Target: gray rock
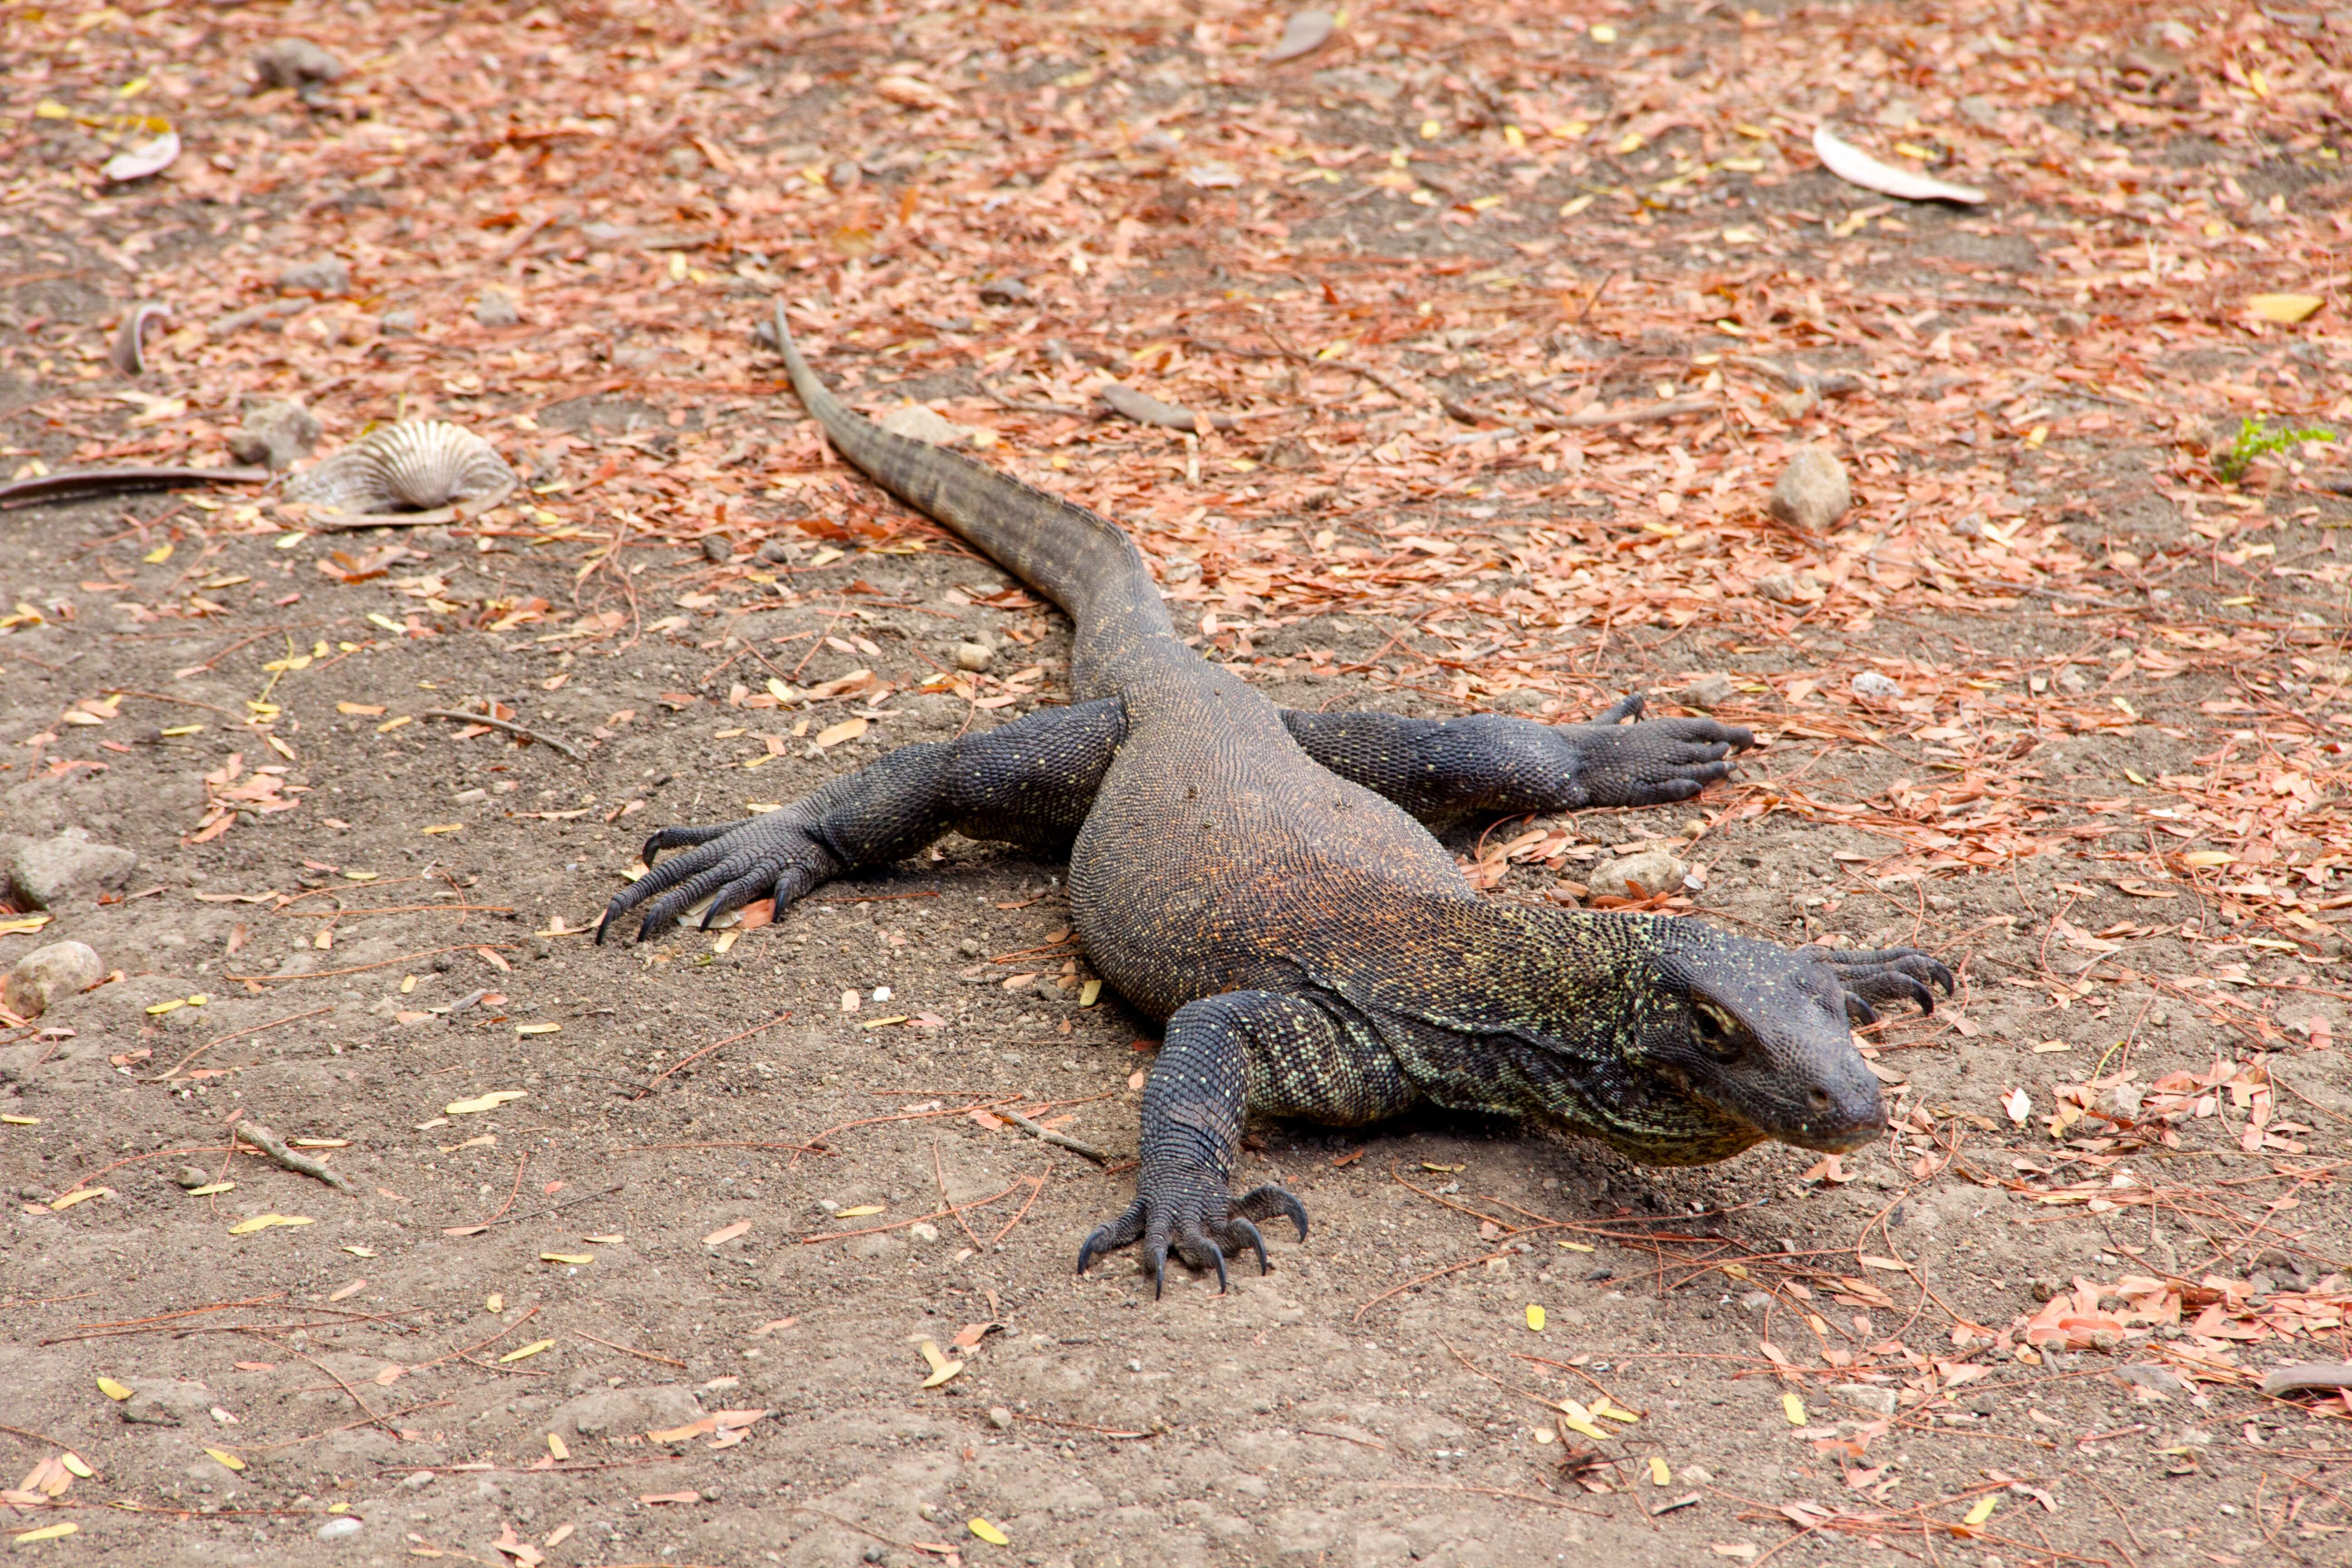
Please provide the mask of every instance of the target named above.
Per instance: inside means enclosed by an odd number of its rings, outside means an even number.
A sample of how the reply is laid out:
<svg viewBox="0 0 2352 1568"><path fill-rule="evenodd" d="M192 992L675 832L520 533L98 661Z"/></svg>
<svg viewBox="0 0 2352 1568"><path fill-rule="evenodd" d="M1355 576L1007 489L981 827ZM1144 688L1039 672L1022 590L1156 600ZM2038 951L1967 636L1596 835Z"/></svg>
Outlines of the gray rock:
<svg viewBox="0 0 2352 1568"><path fill-rule="evenodd" d="M47 910L93 896L100 889L121 890L140 865L137 855L130 849L92 842L82 829L68 829L56 838L28 844L16 854L9 868L9 879L20 904Z"/></svg>
<svg viewBox="0 0 2352 1568"><path fill-rule="evenodd" d="M206 1414L215 1401L201 1383L169 1380L136 1384L133 1394L117 1407L121 1419L131 1424L177 1426L189 1417Z"/></svg>
<svg viewBox="0 0 2352 1568"><path fill-rule="evenodd" d="M1832 1386L1831 1393L1848 1405L1883 1417L1890 1417L1895 1414L1896 1403L1895 1393L1891 1387L1864 1384L1840 1384Z"/></svg>
<svg viewBox="0 0 2352 1568"><path fill-rule="evenodd" d="M2071 695L2081 695L2092 690L2093 680L2079 667L2069 665L2062 668L2057 677L2057 685Z"/></svg>
<svg viewBox="0 0 2352 1568"><path fill-rule="evenodd" d="M282 293L310 292L332 296L343 295L351 289L351 276L348 265L340 258L328 256L308 261L293 264L282 269L278 278L278 286Z"/></svg>
<svg viewBox="0 0 2352 1568"><path fill-rule="evenodd" d="M1591 895L1639 899L1654 896L1664 891L1680 891L1688 868L1686 864L1664 849L1654 848L1599 863L1586 879Z"/></svg>
<svg viewBox="0 0 2352 1568"><path fill-rule="evenodd" d="M1854 675L1850 684L1854 694L1867 699L1881 700L1898 700L1903 694L1903 689L1899 683L1876 671L1864 671Z"/></svg>
<svg viewBox="0 0 2352 1568"><path fill-rule="evenodd" d="M1018 278L996 277L981 283L978 295L983 303L1000 305L1014 305L1031 303L1035 298L1034 291Z"/></svg>
<svg viewBox="0 0 2352 1568"><path fill-rule="evenodd" d="M1771 514L1781 521L1810 531L1820 531L1838 521L1852 506L1852 493L1846 473L1837 458L1823 446L1808 446L1798 449L1773 487L1769 502Z"/></svg>
<svg viewBox="0 0 2352 1568"><path fill-rule="evenodd" d="M475 302L474 314L478 324L490 328L503 328L520 324L521 319L516 301L504 289L490 288L484 290Z"/></svg>
<svg viewBox="0 0 2352 1568"><path fill-rule="evenodd" d="M705 536L700 542L701 551L706 560L715 564L726 564L733 559L732 544L723 536L714 534Z"/></svg>
<svg viewBox="0 0 2352 1568"><path fill-rule="evenodd" d="M2168 1399L2176 1394L2186 1394L2192 1391L2189 1382L2170 1367L2157 1363L2134 1363L2113 1369L2116 1377L2137 1391L2144 1391L2158 1399Z"/></svg>
<svg viewBox="0 0 2352 1568"><path fill-rule="evenodd" d="M1685 706L1709 710L1733 700L1738 695L1737 688L1727 676L1720 672L1706 675L1682 689L1676 696Z"/></svg>
<svg viewBox="0 0 2352 1568"><path fill-rule="evenodd" d="M242 428L228 437L231 453L241 463L257 464L281 471L310 455L323 430L318 419L299 405L281 400L247 398L242 408Z"/></svg>
<svg viewBox="0 0 2352 1568"><path fill-rule="evenodd" d="M213 1180L212 1174L201 1168L191 1164L178 1168L171 1179L181 1187L192 1189L210 1184Z"/></svg>
<svg viewBox="0 0 2352 1568"><path fill-rule="evenodd" d="M761 545L756 552L756 560L762 564L781 564L788 563L792 557L790 548L781 540L771 539Z"/></svg>
<svg viewBox="0 0 2352 1568"><path fill-rule="evenodd" d="M275 39L255 53L250 59L260 83L267 88L306 88L336 80L346 73L346 67L336 56L310 40L295 37Z"/></svg>
<svg viewBox="0 0 2352 1568"><path fill-rule="evenodd" d="M953 424L925 405L908 402L885 415L879 423L886 431L940 447L951 447L966 442L973 432L969 428Z"/></svg>
<svg viewBox="0 0 2352 1568"><path fill-rule="evenodd" d="M699 1419L704 1413L693 1391L681 1385L647 1385L593 1391L558 1405L550 1415L551 1429L593 1437L620 1437L682 1426Z"/></svg>
<svg viewBox="0 0 2352 1568"><path fill-rule="evenodd" d="M955 651L955 661L959 668L974 673L984 672L990 668L993 658L992 650L984 645L974 642L958 643Z"/></svg>
<svg viewBox="0 0 2352 1568"><path fill-rule="evenodd" d="M361 1532L363 1527L361 1519L348 1515L330 1519L319 1527L316 1532L318 1538L326 1541L347 1539Z"/></svg>
<svg viewBox="0 0 2352 1568"><path fill-rule="evenodd" d="M379 319L379 328L386 336L401 336L413 335L417 329L419 318L414 310L402 309L386 312Z"/></svg>
<svg viewBox="0 0 2352 1568"><path fill-rule="evenodd" d="M1767 574L1756 582L1756 592L1764 597L1784 605L1815 601L1822 597L1822 590L1807 573L1783 570Z"/></svg>
<svg viewBox="0 0 2352 1568"><path fill-rule="evenodd" d="M105 974L103 964L93 949L79 942L68 941L42 946L26 954L7 973L0 989L7 1009L26 1018L39 1016L62 1000L97 984Z"/></svg>

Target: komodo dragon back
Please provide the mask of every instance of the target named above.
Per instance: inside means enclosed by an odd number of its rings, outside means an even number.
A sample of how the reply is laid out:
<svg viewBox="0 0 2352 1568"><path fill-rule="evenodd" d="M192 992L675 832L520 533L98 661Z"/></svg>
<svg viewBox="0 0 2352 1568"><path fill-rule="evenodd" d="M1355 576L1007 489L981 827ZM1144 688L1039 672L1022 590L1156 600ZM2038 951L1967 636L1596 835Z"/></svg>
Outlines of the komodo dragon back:
<svg viewBox="0 0 2352 1568"><path fill-rule="evenodd" d="M796 393L845 458L891 493L950 528L1067 611L1083 627L1124 621L1136 631L1169 631L1171 625L1140 551L1119 526L1085 508L929 443L893 434L849 407L815 375L790 335L781 300L774 313L774 331Z"/></svg>

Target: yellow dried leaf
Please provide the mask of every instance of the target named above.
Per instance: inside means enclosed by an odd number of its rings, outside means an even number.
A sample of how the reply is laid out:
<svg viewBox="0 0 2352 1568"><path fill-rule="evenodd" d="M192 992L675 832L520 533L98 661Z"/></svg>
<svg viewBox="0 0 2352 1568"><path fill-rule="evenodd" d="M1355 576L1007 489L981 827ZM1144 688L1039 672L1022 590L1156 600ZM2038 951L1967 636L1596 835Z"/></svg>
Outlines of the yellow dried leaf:
<svg viewBox="0 0 2352 1568"><path fill-rule="evenodd" d="M1541 1332L1546 1329L1547 1316L1545 1309L1540 1304L1528 1304L1525 1310L1525 1320L1528 1327L1531 1331Z"/></svg>
<svg viewBox="0 0 2352 1568"><path fill-rule="evenodd" d="M421 834L430 836L450 834L463 831L465 823L449 823L425 826L419 829Z"/></svg>
<svg viewBox="0 0 2352 1568"><path fill-rule="evenodd" d="M113 1189L105 1187L79 1188L67 1193L53 1200L48 1205L52 1212L61 1211L94 1198L112 1195Z"/></svg>
<svg viewBox="0 0 2352 1568"><path fill-rule="evenodd" d="M1997 1496L1989 1494L1980 1498L1972 1505L1964 1517L1964 1523L1972 1527L1983 1524L1993 1513L1997 1505Z"/></svg>
<svg viewBox="0 0 2352 1568"><path fill-rule="evenodd" d="M556 1433L551 1432L545 1435L550 1455L558 1461L567 1460L570 1457L568 1446L563 1438Z"/></svg>
<svg viewBox="0 0 2352 1568"><path fill-rule="evenodd" d="M446 1104L444 1109L446 1115L473 1114L492 1110L504 1104L526 1097L526 1091L513 1090L489 1091L482 1096Z"/></svg>
<svg viewBox="0 0 2352 1568"><path fill-rule="evenodd" d="M551 1252L542 1252L540 1256L541 1261L566 1265L585 1265L594 1262L593 1254L570 1254Z"/></svg>
<svg viewBox="0 0 2352 1568"><path fill-rule="evenodd" d="M204 1196L214 1195L234 1190L237 1184L234 1182L218 1182L186 1190L189 1196Z"/></svg>
<svg viewBox="0 0 2352 1568"><path fill-rule="evenodd" d="M1789 1426L1801 1427L1809 1424L1804 1402L1799 1394L1791 1392L1782 1394L1781 1404Z"/></svg>
<svg viewBox="0 0 2352 1568"><path fill-rule="evenodd" d="M540 1353L552 1347L556 1342L551 1338L527 1344L499 1357L500 1364L511 1363Z"/></svg>
<svg viewBox="0 0 2352 1568"><path fill-rule="evenodd" d="M65 1537L78 1532L78 1524L68 1521L45 1526L15 1535L12 1539L14 1544L20 1546Z"/></svg>
<svg viewBox="0 0 2352 1568"><path fill-rule="evenodd" d="M869 1216L885 1212L885 1205L863 1205L837 1210L835 1218L851 1218Z"/></svg>
<svg viewBox="0 0 2352 1568"><path fill-rule="evenodd" d="M96 1379L96 1384L101 1394L117 1402L128 1400L135 1391L131 1387L110 1378L101 1376Z"/></svg>
<svg viewBox="0 0 2352 1568"><path fill-rule="evenodd" d="M241 1472L247 1468L246 1462L233 1453L220 1448L206 1447L204 1452L229 1469Z"/></svg>
<svg viewBox="0 0 2352 1568"><path fill-rule="evenodd" d="M0 1124L25 1126L40 1125L42 1118L13 1115L0 1115Z"/></svg>
<svg viewBox="0 0 2352 1568"><path fill-rule="evenodd" d="M975 1517L969 1521L969 1529L973 1535L985 1542L997 1546L1006 1546L1010 1544L1009 1538L1002 1530L986 1519Z"/></svg>
<svg viewBox="0 0 2352 1568"><path fill-rule="evenodd" d="M2279 294L2260 294L2250 297L2247 302L2249 310L2258 319L2280 324L2294 324L2301 322L2317 311L2325 302L2322 297L2301 294L2283 293Z"/></svg>
<svg viewBox="0 0 2352 1568"><path fill-rule="evenodd" d="M816 745L822 749L828 749L856 739L865 734L870 726L869 721L863 717L853 717L820 730L814 738Z"/></svg>
<svg viewBox="0 0 2352 1568"><path fill-rule="evenodd" d="M1561 1424L1563 1427L1598 1441L1606 1441L1610 1434L1595 1424L1591 1413L1576 1400L1563 1398L1559 1405L1562 1412Z"/></svg>
<svg viewBox="0 0 2352 1568"><path fill-rule="evenodd" d="M383 714L386 710L384 706L380 704L369 704L349 701L339 701L336 705L336 711L347 715L376 717Z"/></svg>
<svg viewBox="0 0 2352 1568"><path fill-rule="evenodd" d="M1662 1488L1670 1484L1672 1479L1670 1468L1663 1458L1654 1455L1649 1457L1647 1463L1652 1485Z"/></svg>
<svg viewBox="0 0 2352 1568"><path fill-rule="evenodd" d="M541 1036L559 1032L562 1026L551 1022L516 1025L516 1032L519 1037Z"/></svg>
<svg viewBox="0 0 2352 1568"><path fill-rule="evenodd" d="M239 1221L229 1227L229 1234L236 1236L248 1235L277 1226L300 1226L315 1223L311 1217L272 1214L265 1214Z"/></svg>
<svg viewBox="0 0 2352 1568"><path fill-rule="evenodd" d="M95 1475L93 1468L77 1454L68 1451L60 1455L60 1461L69 1473L79 1479L94 1479Z"/></svg>

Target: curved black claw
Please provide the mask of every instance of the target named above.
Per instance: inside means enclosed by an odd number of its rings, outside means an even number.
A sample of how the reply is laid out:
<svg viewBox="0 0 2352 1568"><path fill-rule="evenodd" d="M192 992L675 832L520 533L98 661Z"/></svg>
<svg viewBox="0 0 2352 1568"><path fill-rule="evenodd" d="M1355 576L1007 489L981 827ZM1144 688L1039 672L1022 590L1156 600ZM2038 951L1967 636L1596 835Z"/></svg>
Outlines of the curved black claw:
<svg viewBox="0 0 2352 1568"><path fill-rule="evenodd" d="M645 904L636 940L643 941L707 898L712 900L701 921L704 928L754 900L772 894L779 912L819 884L840 873L844 866L829 847L791 810L719 826L664 828L647 837L642 853L649 871L612 898L595 930L600 945L614 920ZM688 851L656 866L656 854L671 847Z"/></svg>
<svg viewBox="0 0 2352 1568"><path fill-rule="evenodd" d="M1138 1198L1119 1216L1092 1231L1081 1247L1076 1270L1082 1275L1097 1257L1141 1241L1141 1263L1153 1280L1155 1300L1162 1294L1166 1261L1171 1252L1192 1268L1215 1270L1221 1294L1229 1288L1227 1257L1254 1251L1264 1273L1270 1272L1270 1261L1256 1221L1278 1213L1291 1217L1303 1242L1308 1229L1304 1206L1295 1195L1275 1185L1262 1186L1236 1200L1224 1194L1222 1182L1207 1172L1146 1172Z"/></svg>
<svg viewBox="0 0 2352 1568"><path fill-rule="evenodd" d="M1916 1005L1923 1015L1934 1013L1937 988L1948 996L1955 990L1956 979L1949 969L1932 955L1909 947L1860 951L1818 950L1835 973L1844 994L1848 1017L1859 1026L1877 1020L1876 1005L1904 1001Z"/></svg>

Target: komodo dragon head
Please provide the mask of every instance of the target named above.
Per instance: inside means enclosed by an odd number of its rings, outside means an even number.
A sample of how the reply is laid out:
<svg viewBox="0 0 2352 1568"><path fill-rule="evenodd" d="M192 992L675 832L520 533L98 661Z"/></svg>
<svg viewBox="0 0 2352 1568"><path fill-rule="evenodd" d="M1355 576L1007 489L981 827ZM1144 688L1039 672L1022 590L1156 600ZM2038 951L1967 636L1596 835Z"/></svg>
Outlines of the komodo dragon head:
<svg viewBox="0 0 2352 1568"><path fill-rule="evenodd" d="M1534 1113L1572 1131L1599 1138L1646 1164L1682 1165L1718 1162L1766 1139L1825 1152L1847 1151L1869 1141L1885 1126L1878 1083L1852 1040L1849 1021L1871 1016L1818 950L1794 950L1675 921L1629 920L1622 926L1569 925L1557 914L1540 914L1527 943L1504 963L1510 978L1497 987L1511 1025L1486 1037L1508 1059L1472 1072L1449 1063L1444 1078L1513 1084L1487 1108ZM1573 978L1562 974L1557 955L1575 958Z"/></svg>
<svg viewBox="0 0 2352 1568"><path fill-rule="evenodd" d="M1665 1147L1643 1156L1660 1163L1697 1163L1765 1139L1824 1152L1848 1151L1869 1142L1885 1127L1879 1083L1852 1040L1848 996L1835 971L1815 954L1708 932L1706 939L1654 956L1655 983L1639 1025L1619 1041L1626 1065L1674 1089L1681 1112L1660 1117Z"/></svg>

